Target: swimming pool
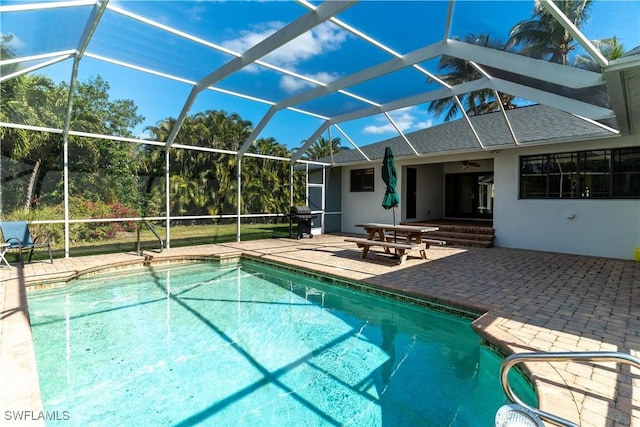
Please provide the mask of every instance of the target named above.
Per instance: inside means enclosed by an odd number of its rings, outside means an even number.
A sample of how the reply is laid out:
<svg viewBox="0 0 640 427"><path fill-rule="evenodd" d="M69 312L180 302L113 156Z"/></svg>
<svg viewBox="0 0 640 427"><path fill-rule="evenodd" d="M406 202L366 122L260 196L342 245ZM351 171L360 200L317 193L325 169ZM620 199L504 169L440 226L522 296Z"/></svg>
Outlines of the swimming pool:
<svg viewBox="0 0 640 427"><path fill-rule="evenodd" d="M505 402L498 378L500 358L482 346L468 319L330 284L308 276L244 260L241 265L209 263L161 265L75 281L63 288L31 292L28 299L44 408L50 413L66 415L60 425L137 425L296 426L300 425L407 426L491 426L496 410ZM533 392L521 378L512 381L520 394L534 401Z"/></svg>

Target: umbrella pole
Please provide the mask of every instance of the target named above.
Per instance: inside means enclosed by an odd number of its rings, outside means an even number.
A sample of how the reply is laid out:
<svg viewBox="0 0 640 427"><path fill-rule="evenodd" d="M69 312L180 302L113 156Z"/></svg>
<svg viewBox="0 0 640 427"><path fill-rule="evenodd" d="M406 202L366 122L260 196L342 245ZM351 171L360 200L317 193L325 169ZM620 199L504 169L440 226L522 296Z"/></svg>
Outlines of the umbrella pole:
<svg viewBox="0 0 640 427"><path fill-rule="evenodd" d="M393 224L395 228L396 223L395 214L395 207L392 208L393 220ZM397 232L394 228L394 243L397 243ZM394 258L398 258L397 252L397 248L394 248Z"/></svg>
<svg viewBox="0 0 640 427"><path fill-rule="evenodd" d="M395 215L395 207L392 208L393 214L393 222L394 228L396 224Z"/></svg>

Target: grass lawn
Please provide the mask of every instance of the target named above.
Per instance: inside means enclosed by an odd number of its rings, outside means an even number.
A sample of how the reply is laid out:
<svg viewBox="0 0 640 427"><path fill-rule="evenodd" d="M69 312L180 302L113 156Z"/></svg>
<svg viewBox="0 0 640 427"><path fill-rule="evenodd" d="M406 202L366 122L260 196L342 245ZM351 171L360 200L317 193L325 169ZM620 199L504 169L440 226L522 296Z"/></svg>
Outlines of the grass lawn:
<svg viewBox="0 0 640 427"><path fill-rule="evenodd" d="M171 247L179 247L230 242L236 242L236 223L220 225L215 224L197 225L179 225L171 227ZM136 233L125 233L107 241L70 243L70 257L123 252L135 252L137 247L137 238ZM289 237L289 224L241 224L241 241L252 240ZM141 231L141 248L150 251L157 250L161 247L154 235L144 227ZM52 249L54 259L64 257L63 242L56 242ZM48 255L45 249L35 249L33 258L38 260L47 259ZM19 262L19 256L17 252L7 253L8 262ZM166 231L164 227L154 226L157 233L164 241L166 238ZM24 256L29 257L26 251Z"/></svg>

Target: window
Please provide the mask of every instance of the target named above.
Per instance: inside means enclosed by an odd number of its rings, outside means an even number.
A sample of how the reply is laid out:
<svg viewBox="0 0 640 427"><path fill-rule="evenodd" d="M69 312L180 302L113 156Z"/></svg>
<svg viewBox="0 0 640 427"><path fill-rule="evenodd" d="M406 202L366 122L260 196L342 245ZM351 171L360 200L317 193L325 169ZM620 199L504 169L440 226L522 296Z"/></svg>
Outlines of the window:
<svg viewBox="0 0 640 427"><path fill-rule="evenodd" d="M520 160L520 198L640 198L640 148L626 148L624 149L609 149L529 156L523 156Z"/></svg>
<svg viewBox="0 0 640 427"><path fill-rule="evenodd" d="M363 192L374 191L374 168L368 168L366 169L357 169L351 170L351 192Z"/></svg>
<svg viewBox="0 0 640 427"><path fill-rule="evenodd" d="M615 150L613 154L613 167L616 172L613 176L613 193L619 197L636 198L640 196L640 148L629 148L625 149Z"/></svg>

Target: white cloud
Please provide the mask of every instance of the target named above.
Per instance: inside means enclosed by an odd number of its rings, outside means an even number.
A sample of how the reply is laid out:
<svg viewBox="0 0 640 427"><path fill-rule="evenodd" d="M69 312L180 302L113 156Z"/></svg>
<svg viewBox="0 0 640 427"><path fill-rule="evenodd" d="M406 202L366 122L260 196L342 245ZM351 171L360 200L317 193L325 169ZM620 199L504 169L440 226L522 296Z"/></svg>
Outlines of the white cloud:
<svg viewBox="0 0 640 427"><path fill-rule="evenodd" d="M311 84L305 81L291 76L285 75L280 80L279 87L288 93L294 93L302 90L302 89L311 87Z"/></svg>
<svg viewBox="0 0 640 427"><path fill-rule="evenodd" d="M200 22L206 11L206 7L202 5L198 5L188 9L188 13L189 19L192 22Z"/></svg>
<svg viewBox="0 0 640 427"><path fill-rule="evenodd" d="M410 132L426 128L431 126L431 120L421 121L419 116L420 112L416 107L407 107L389 113L391 117L399 129L403 132ZM363 133L379 135L384 134L395 134L397 133L396 129L386 117L382 116L379 116L375 118L376 123L363 128Z"/></svg>
<svg viewBox="0 0 640 427"><path fill-rule="evenodd" d="M26 45L19 37L14 34L10 34L11 36L11 40L9 44L14 50L18 51L26 47ZM4 37L8 35L9 34L1 33L0 31L0 36Z"/></svg>
<svg viewBox="0 0 640 427"><path fill-rule="evenodd" d="M295 93L300 91L304 89L308 89L314 87L314 85L304 80L287 75L284 75L280 81L279 87L288 93ZM333 81L340 77L337 73L320 72L313 75L305 75L305 76L317 81L321 82L326 83Z"/></svg>
<svg viewBox="0 0 640 427"><path fill-rule="evenodd" d="M238 53L244 53L244 52L262 41L284 26L285 23L278 21L274 21L256 26L251 30L244 30L240 32L240 36L237 38L225 41L221 43L222 46Z"/></svg>
<svg viewBox="0 0 640 427"><path fill-rule="evenodd" d="M348 33L329 23L323 23L267 55L262 59L266 62L295 72L299 63L313 58L327 52L338 50L347 37ZM222 46L238 53L243 53L285 26L285 22L273 21L254 26L249 30L241 31L240 37L222 42ZM280 80L279 87L288 93L295 93L313 86L303 80L284 74ZM315 74L305 76L323 82L329 82L339 78L340 74L322 71ZM249 65L243 69L251 74L260 72L260 67Z"/></svg>
<svg viewBox="0 0 640 427"><path fill-rule="evenodd" d="M265 61L271 62L279 66L295 68L299 62L315 57L324 53L338 50L347 37L347 33L331 24L332 23L324 23L305 33L266 56Z"/></svg>
<svg viewBox="0 0 640 427"><path fill-rule="evenodd" d="M265 57L265 61L278 66L294 69L299 62L312 58L323 53L338 50L349 34L329 23L323 23L279 48ZM259 43L283 27L285 23L278 21L272 21L254 27L250 30L245 30L240 33L240 37L223 42L222 46L237 52L242 53Z"/></svg>
<svg viewBox="0 0 640 427"><path fill-rule="evenodd" d="M396 132L394 127L387 120L387 124L379 125L370 125L363 128L363 133L368 134L376 134L376 135L389 133Z"/></svg>

